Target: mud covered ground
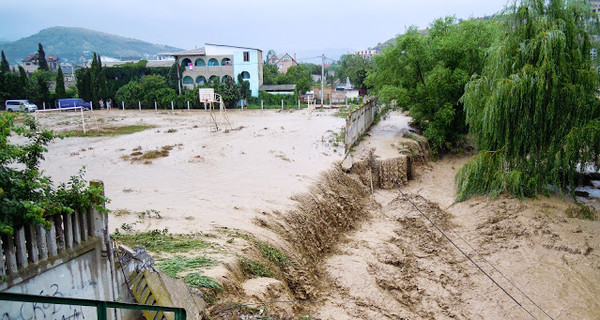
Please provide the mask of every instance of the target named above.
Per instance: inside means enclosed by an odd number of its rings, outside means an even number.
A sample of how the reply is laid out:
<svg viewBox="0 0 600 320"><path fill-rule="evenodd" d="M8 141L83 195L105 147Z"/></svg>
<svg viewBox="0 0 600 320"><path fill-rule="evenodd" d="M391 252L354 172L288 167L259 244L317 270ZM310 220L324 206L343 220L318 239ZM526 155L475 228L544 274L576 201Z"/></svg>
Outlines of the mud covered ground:
<svg viewBox="0 0 600 320"><path fill-rule="evenodd" d="M335 137L344 121L328 112L264 112L230 113L234 130L211 132L207 114L112 113L102 116L104 123L149 124L157 127L136 134L118 137L70 138L53 143L43 168L55 178L63 181L83 164L87 166L88 178L104 179L111 202L111 228L132 227L129 233L166 228L175 233L201 232L212 251L189 251L184 256L209 255L221 263L203 270L204 274L217 280L223 288L212 297L209 310L212 319L294 319L302 315L317 319L600 319L600 222L570 218L575 207L572 201L559 197L520 200L501 195L498 199L476 198L455 205L454 174L470 157L446 157L430 163L397 161L391 168L412 168L412 180L400 179L403 183L398 190L375 171L364 167L362 173L346 174L332 167L341 160L341 148L335 145ZM370 132L352 154L358 161L372 153L379 164L396 157L411 144L401 136L409 132L408 118L401 114L393 114ZM159 149L166 144L175 146L168 157L146 164L133 162L126 157L139 147L143 150ZM451 240L513 297L508 296L439 232L427 218L445 232ZM244 271L244 261L257 261L271 270L267 273ZM390 189L378 189L370 196L370 182L374 179ZM146 220L125 212L148 212ZM152 213L155 209L162 218L147 219Z"/></svg>

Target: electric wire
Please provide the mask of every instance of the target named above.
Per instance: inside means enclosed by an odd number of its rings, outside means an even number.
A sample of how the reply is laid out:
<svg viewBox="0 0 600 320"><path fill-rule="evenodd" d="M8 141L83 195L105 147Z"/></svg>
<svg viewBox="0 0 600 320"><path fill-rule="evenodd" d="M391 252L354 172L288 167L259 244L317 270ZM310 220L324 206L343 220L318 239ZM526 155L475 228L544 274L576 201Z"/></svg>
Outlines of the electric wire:
<svg viewBox="0 0 600 320"><path fill-rule="evenodd" d="M438 221L444 226L446 230L449 230L461 240L472 250L485 262L498 273L528 300L536 307L546 315L550 319L554 320L555 319L546 312L546 311L524 292L512 281L507 277L493 264L488 260L477 250L467 241L459 234L453 229L444 224L439 217L437 217Z"/></svg>
<svg viewBox="0 0 600 320"><path fill-rule="evenodd" d="M488 278L509 297L520 307L533 319L537 319L532 313L519 302L501 285L490 275L476 262L454 242L442 229L423 212L421 211L419 207L415 205L401 189L400 189L396 183L396 188L415 209L427 220L465 257L472 263Z"/></svg>

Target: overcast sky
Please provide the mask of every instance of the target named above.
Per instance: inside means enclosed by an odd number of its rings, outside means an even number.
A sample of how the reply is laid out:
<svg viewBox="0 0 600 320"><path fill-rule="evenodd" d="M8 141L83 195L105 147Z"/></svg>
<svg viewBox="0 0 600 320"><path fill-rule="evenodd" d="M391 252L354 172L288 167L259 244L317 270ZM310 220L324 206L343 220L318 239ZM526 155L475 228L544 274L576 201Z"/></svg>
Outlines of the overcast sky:
<svg viewBox="0 0 600 320"><path fill-rule="evenodd" d="M344 1L322 0L287 1L243 0L226 1L222 0L205 1L201 0L51 0L3 0L0 12L0 40L15 40L34 34L43 29L55 26L81 27L160 44L164 44L186 49L193 49L207 43L217 43L258 48L266 52L270 49L275 49L277 53L296 52L300 55L323 51L342 50L350 52L374 46L404 32L410 26L427 27L434 19L452 14L459 18L479 17L493 14L504 8L508 0L348 0Z"/></svg>

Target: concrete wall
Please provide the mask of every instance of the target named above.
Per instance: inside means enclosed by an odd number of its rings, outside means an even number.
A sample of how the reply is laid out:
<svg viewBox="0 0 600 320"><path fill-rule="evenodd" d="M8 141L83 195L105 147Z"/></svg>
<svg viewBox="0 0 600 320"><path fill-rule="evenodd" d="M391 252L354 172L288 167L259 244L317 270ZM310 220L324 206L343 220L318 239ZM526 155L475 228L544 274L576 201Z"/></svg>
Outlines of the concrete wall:
<svg viewBox="0 0 600 320"><path fill-rule="evenodd" d="M352 146L359 138L363 134L371 127L379 108L376 98L371 98L358 108L352 111L346 118L345 137L345 152L347 154Z"/></svg>
<svg viewBox="0 0 600 320"><path fill-rule="evenodd" d="M118 286L124 281L123 277L119 280L106 227L108 218L106 214L91 209L89 213L57 216L52 218L50 230L46 231L42 228L23 227L16 231L14 237L2 236L1 260L8 262L0 266L0 290L7 292L60 297L83 298L102 300L130 302L132 300L126 286ZM0 320L32 319L63 320L96 319L96 309L91 307L0 301ZM109 319L119 319L124 315L131 315L130 310L125 312L109 310Z"/></svg>

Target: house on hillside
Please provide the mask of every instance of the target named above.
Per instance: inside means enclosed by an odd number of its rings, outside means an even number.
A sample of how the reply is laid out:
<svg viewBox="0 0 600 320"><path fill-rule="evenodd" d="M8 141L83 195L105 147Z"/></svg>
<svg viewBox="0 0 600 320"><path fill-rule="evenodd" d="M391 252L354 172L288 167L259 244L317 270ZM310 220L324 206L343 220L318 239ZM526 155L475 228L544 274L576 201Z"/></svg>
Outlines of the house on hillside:
<svg viewBox="0 0 600 320"><path fill-rule="evenodd" d="M26 72L31 73L36 71L39 67L39 57L38 53L32 55L28 55L27 57L22 60L22 65L26 71ZM56 71L58 68L60 62L60 58L56 56L52 55L47 55L46 59L48 66L51 71Z"/></svg>
<svg viewBox="0 0 600 320"><path fill-rule="evenodd" d="M286 74L288 70L291 66L297 66L298 64L296 60L295 53L293 58L288 54L287 53L279 59L275 64L278 68L278 72L281 73Z"/></svg>
<svg viewBox="0 0 600 320"><path fill-rule="evenodd" d="M252 97L258 97L259 89L263 83L263 74L262 51L259 49L216 44L205 44L205 47L172 54L179 65L187 67L180 76L181 85L191 89L199 85L203 85L209 82L218 80L224 83L228 81L237 82L238 75L242 75L243 81L249 82Z"/></svg>

